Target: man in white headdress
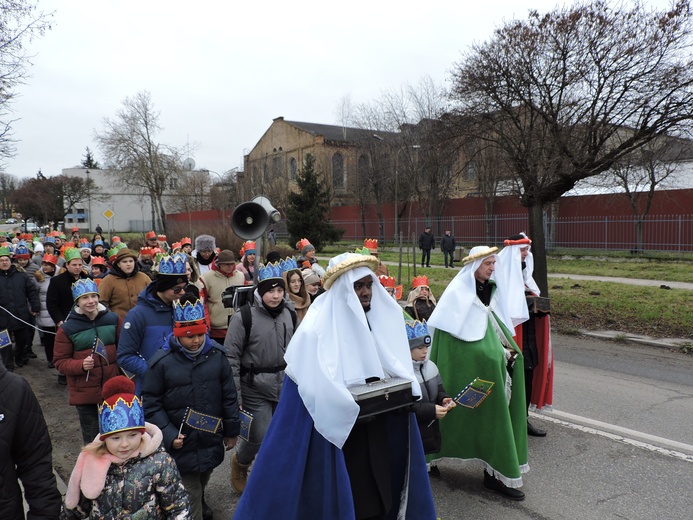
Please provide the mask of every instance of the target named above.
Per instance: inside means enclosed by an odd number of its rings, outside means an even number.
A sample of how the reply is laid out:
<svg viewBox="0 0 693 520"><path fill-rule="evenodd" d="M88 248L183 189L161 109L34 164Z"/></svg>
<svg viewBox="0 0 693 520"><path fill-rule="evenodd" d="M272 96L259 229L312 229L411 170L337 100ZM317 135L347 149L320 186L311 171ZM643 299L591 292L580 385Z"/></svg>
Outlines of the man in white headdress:
<svg viewBox="0 0 693 520"><path fill-rule="evenodd" d="M541 292L533 278L533 257L531 251L531 241L524 232L510 237L503 242L505 246L499 255L504 280L508 289L510 315L514 326L515 340L523 351L527 407L540 409L544 407L551 408L553 389L553 360L548 309L543 310L535 305L529 305ZM543 437L547 433L528 422L528 435Z"/></svg>
<svg viewBox="0 0 693 520"><path fill-rule="evenodd" d="M519 489L522 485L522 474L529 470L527 462L527 436L524 379L523 370L513 368L523 366L522 354L512 338L513 325L506 305L505 285L494 278L498 249L485 246L471 248L469 256L463 260L463 268L447 287L428 323L429 327L435 328L430 358L437 366L448 391L459 392L477 377L494 383L490 395L475 409L459 406L440 424L443 443L439 456L482 461L484 466L484 486L514 500L524 500L524 493Z"/></svg>
<svg viewBox="0 0 693 520"><path fill-rule="evenodd" d="M359 421L359 408L348 386L397 376L410 382L416 400L422 395L414 373L401 309L381 285L374 273L379 261L371 255L346 253L332 259L323 280L326 293L314 301L289 345L285 356L286 376L281 398L233 518L282 519L326 518L338 520L376 518L391 519L401 518L436 519L421 441L414 414L408 409L380 414L368 422Z"/></svg>

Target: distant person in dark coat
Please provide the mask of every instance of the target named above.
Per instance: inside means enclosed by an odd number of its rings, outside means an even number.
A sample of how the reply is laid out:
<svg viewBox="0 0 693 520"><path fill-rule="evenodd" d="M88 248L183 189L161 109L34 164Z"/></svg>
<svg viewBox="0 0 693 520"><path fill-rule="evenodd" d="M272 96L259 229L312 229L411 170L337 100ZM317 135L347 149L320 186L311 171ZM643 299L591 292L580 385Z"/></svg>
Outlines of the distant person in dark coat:
<svg viewBox="0 0 693 520"><path fill-rule="evenodd" d="M47 427L38 401L27 381L17 375L10 373L0 362L0 483L0 517L7 520L17 520L25 518L21 489L18 481L21 480L24 491L24 498L28 504L29 508L26 518L33 520L53 520L59 517L61 505L61 497L52 468L52 447Z"/></svg>
<svg viewBox="0 0 693 520"><path fill-rule="evenodd" d="M419 247L422 252L421 263L421 267L430 267L430 256L431 250L435 248L435 239L430 226L426 226L424 232L420 235L419 240Z"/></svg>
<svg viewBox="0 0 693 520"><path fill-rule="evenodd" d="M451 269L453 266L454 256L454 252L456 247L454 235L453 237L450 229L446 229L445 234L442 238L440 244L440 248L444 255L444 262L446 268L450 267Z"/></svg>

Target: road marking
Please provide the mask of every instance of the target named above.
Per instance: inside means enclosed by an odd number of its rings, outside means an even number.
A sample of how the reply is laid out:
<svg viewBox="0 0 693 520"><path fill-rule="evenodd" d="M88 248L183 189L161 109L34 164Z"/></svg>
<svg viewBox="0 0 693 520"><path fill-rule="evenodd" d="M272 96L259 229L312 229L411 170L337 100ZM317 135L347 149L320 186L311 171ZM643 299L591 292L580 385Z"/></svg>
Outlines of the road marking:
<svg viewBox="0 0 693 520"><path fill-rule="evenodd" d="M610 424L580 416L554 410L540 413L530 412L531 417L536 418L595 435L597 435L642 449L693 463L693 446L664 438Z"/></svg>

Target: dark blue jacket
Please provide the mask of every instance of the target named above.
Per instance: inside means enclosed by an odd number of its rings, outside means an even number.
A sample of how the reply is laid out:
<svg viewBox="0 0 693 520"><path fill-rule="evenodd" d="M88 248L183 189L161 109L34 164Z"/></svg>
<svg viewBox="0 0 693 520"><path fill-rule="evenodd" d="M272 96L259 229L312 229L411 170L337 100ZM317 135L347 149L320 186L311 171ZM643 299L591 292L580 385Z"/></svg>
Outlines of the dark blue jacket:
<svg viewBox="0 0 693 520"><path fill-rule="evenodd" d="M30 311L38 313L40 310L40 303L38 290L33 282L26 273L17 269L13 264L8 270L0 270L0 304L13 314L18 317L27 322L31 322L31 316ZM17 330L29 326L14 318L4 310L0 309L0 329Z"/></svg>
<svg viewBox="0 0 693 520"><path fill-rule="evenodd" d="M149 284L138 296L137 305L126 314L117 349L117 364L130 375L135 374L136 392L140 396L142 381L147 370L147 362L159 349L167 337L173 330L173 319L172 308L157 297L155 284Z"/></svg>
<svg viewBox="0 0 693 520"><path fill-rule="evenodd" d="M163 347L149 361L149 370L143 384L142 393L146 420L158 426L163 434L165 447L176 462L181 474L205 472L214 468L224 461L223 437L236 437L240 431L237 396L231 369L223 349L207 337L201 353L193 359L182 350L176 338L171 335ZM215 433L199 430L186 425L181 429L185 437L182 449L172 449L172 443L177 437L188 407L197 412L222 419L222 427Z"/></svg>

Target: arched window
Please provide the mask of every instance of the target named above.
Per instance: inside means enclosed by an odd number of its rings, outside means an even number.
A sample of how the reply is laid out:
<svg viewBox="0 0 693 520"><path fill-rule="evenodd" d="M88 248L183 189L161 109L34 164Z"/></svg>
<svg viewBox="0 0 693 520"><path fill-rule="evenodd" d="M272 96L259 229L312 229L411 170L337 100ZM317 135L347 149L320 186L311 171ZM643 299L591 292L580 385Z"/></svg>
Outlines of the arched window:
<svg viewBox="0 0 693 520"><path fill-rule="evenodd" d="M332 160L332 187L335 189L341 189L345 187L345 182L344 161L343 157L341 153L338 152L333 155Z"/></svg>
<svg viewBox="0 0 693 520"><path fill-rule="evenodd" d="M290 161L289 178L291 180L296 180L297 176L297 162L295 158L291 157Z"/></svg>

